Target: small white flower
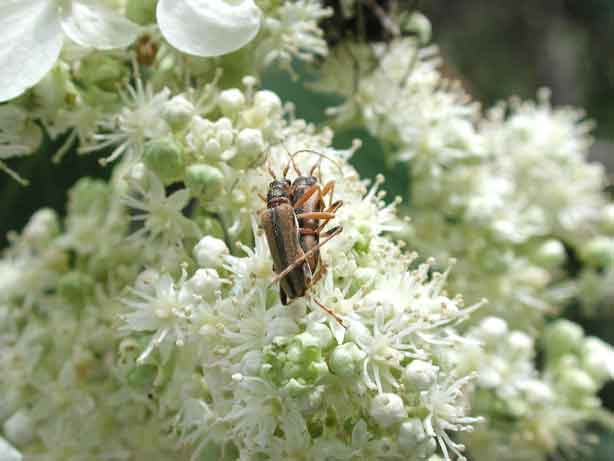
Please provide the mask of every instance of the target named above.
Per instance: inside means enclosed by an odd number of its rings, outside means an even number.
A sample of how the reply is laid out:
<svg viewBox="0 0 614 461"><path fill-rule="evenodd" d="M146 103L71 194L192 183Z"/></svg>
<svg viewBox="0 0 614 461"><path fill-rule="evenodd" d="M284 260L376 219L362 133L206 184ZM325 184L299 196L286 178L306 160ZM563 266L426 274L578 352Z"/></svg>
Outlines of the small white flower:
<svg viewBox="0 0 614 461"><path fill-rule="evenodd" d="M81 46L99 49L109 49L127 46L136 38L139 31L139 27L96 0L5 0L0 5L0 28L3 36L0 42L2 49L0 56L0 102L12 99L41 80L53 66L58 58L66 36Z"/></svg>
<svg viewBox="0 0 614 461"><path fill-rule="evenodd" d="M223 55L241 48L254 38L260 27L261 12L252 0L160 0L157 7L157 19L161 32L171 45L184 52L195 55L209 57Z"/></svg>

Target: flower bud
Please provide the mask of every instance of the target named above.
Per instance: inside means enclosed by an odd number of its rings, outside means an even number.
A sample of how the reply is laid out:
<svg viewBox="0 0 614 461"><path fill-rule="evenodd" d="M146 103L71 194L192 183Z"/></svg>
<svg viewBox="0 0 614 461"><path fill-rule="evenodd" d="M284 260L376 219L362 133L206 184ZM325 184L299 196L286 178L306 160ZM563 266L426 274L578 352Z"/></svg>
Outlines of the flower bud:
<svg viewBox="0 0 614 461"><path fill-rule="evenodd" d="M34 437L34 423L28 412L24 409L20 409L7 420L5 422L3 426L3 432L9 441L19 447L27 445Z"/></svg>
<svg viewBox="0 0 614 461"><path fill-rule="evenodd" d="M484 341L488 343L493 344L502 339L506 335L508 330L507 323L502 319L495 317L488 317L483 319L480 323L479 329L481 336Z"/></svg>
<svg viewBox="0 0 614 461"><path fill-rule="evenodd" d="M329 347L333 341L333 337L330 328L324 324L312 322L307 327L307 332L315 338L317 338L317 344L321 349L325 349Z"/></svg>
<svg viewBox="0 0 614 461"><path fill-rule="evenodd" d="M436 447L436 444L434 439L426 434L422 422L417 418L413 418L403 422L400 426L398 442L400 447L405 453L414 455L415 459L424 459L435 451Z"/></svg>
<svg viewBox="0 0 614 461"><path fill-rule="evenodd" d="M566 388L570 397L584 396L591 395L595 392L597 388L596 384L588 373L582 370L574 368L567 368L561 373L559 384Z"/></svg>
<svg viewBox="0 0 614 461"><path fill-rule="evenodd" d="M28 222L23 232L24 237L29 241L33 243L45 243L55 236L59 233L59 222L57 214L55 211L49 208L43 208L34 213Z"/></svg>
<svg viewBox="0 0 614 461"><path fill-rule="evenodd" d="M177 95L164 104L162 115L171 128L176 131L186 127L191 120L195 113L194 105L182 95Z"/></svg>
<svg viewBox="0 0 614 461"><path fill-rule="evenodd" d="M582 364L585 369L597 382L601 383L608 379L614 379L614 347L595 337L588 337L584 342L581 352L581 356Z"/></svg>
<svg viewBox="0 0 614 461"><path fill-rule="evenodd" d="M614 238L610 238L605 236L597 236L592 239L583 247L581 252L583 260L589 264L596 267L605 267L614 266Z"/></svg>
<svg viewBox="0 0 614 461"><path fill-rule="evenodd" d="M224 175L218 168L205 164L195 164L190 166L186 169L185 180L186 185L190 190L193 196L197 196L207 200L211 200L221 195L224 189Z"/></svg>
<svg viewBox="0 0 614 461"><path fill-rule="evenodd" d="M183 147L172 137L158 139L149 141L144 145L144 154L143 159L146 166L152 171L157 174L164 183L169 183L180 178L184 167L183 152Z"/></svg>
<svg viewBox="0 0 614 461"><path fill-rule="evenodd" d="M378 424L384 428L389 427L400 422L408 416L402 398L396 394L392 393L382 393L374 397L371 402L370 411L370 415Z"/></svg>
<svg viewBox="0 0 614 461"><path fill-rule="evenodd" d="M206 268L204 269L198 269L190 279L185 283L192 289L195 294L205 297L206 299L210 299L217 289L219 290L223 282L215 269Z"/></svg>
<svg viewBox="0 0 614 461"><path fill-rule="evenodd" d="M264 150L265 146L261 131L257 129L246 128L239 133L237 139L237 153L231 160L231 165L235 168L245 168L251 164Z"/></svg>
<svg viewBox="0 0 614 461"><path fill-rule="evenodd" d="M221 266L224 262L223 256L228 255L229 251L224 241L208 235L200 240L194 248L193 253L195 258L200 266L206 268L216 268Z"/></svg>
<svg viewBox="0 0 614 461"><path fill-rule="evenodd" d="M143 365L138 365L129 372L127 376L127 382L131 385L135 387L147 387L152 385L158 373L157 367L153 365L145 364L141 364Z"/></svg>
<svg viewBox="0 0 614 461"><path fill-rule="evenodd" d="M226 116L231 116L239 112L245 105L245 97L239 89L233 88L231 89L225 90L220 93L218 99L218 104L222 112Z"/></svg>
<svg viewBox="0 0 614 461"><path fill-rule="evenodd" d="M559 266L565 262L566 258L566 252L564 247L560 240L554 239L549 239L541 244L537 250L535 256L537 263L547 268L554 268Z"/></svg>
<svg viewBox="0 0 614 461"><path fill-rule="evenodd" d="M418 38L421 45L425 45L431 40L432 32L432 27L430 22L426 16L418 12L413 12L402 24L403 30L410 33L414 33Z"/></svg>
<svg viewBox="0 0 614 461"><path fill-rule="evenodd" d="M520 331L512 331L508 337L508 343L511 350L516 354L522 356L528 357L532 354L534 345L533 339L525 333Z"/></svg>
<svg viewBox="0 0 614 461"><path fill-rule="evenodd" d="M429 362L418 360L413 360L405 369L403 375L404 380L410 390L414 390L421 391L430 388L436 380L439 369L438 367L433 365Z"/></svg>
<svg viewBox="0 0 614 461"><path fill-rule="evenodd" d="M580 326L568 320L560 319L547 326L544 335L544 342L545 348L549 356L553 358L557 358L569 353L578 351L582 343L584 332Z"/></svg>
<svg viewBox="0 0 614 461"><path fill-rule="evenodd" d="M261 90L256 93L254 97L254 105L264 110L267 115L280 112L282 107L282 103L279 97L274 93L268 90Z"/></svg>
<svg viewBox="0 0 614 461"><path fill-rule="evenodd" d="M336 347L331 354L330 359L330 366L333 374L344 377L349 377L357 375L360 371L362 366L362 362L366 356L365 352L358 348L358 346L352 342L348 342Z"/></svg>

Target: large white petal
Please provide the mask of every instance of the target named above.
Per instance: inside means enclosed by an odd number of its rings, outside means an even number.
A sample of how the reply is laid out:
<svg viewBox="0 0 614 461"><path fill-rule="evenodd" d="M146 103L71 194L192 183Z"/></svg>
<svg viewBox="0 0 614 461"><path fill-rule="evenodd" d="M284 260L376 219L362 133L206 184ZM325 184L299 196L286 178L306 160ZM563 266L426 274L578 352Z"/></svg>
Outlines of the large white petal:
<svg viewBox="0 0 614 461"><path fill-rule="evenodd" d="M0 102L9 100L19 95L42 79L47 72L52 68L58 57L62 47L63 37L58 18L56 7L46 0L0 0Z"/></svg>
<svg viewBox="0 0 614 461"><path fill-rule="evenodd" d="M202 56L217 56L234 51L242 47L254 38L260 27L261 12L252 0L160 0L157 6L157 19L161 32L171 45L186 53Z"/></svg>
<svg viewBox="0 0 614 461"><path fill-rule="evenodd" d="M94 0L73 0L70 5L63 10L62 17L62 27L67 36L80 45L100 49L122 48L129 45L137 38L141 28L116 12L98 3Z"/></svg>

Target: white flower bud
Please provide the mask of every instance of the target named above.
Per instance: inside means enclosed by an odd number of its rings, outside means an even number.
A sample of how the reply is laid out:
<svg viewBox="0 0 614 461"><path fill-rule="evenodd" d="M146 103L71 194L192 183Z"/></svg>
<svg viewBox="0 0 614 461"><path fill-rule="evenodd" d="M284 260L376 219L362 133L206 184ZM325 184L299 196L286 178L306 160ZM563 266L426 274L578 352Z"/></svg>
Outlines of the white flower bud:
<svg viewBox="0 0 614 461"><path fill-rule="evenodd" d="M330 357L330 365L332 373L339 376L348 377L358 374L361 368L361 362L366 357L366 353L358 348L355 343L349 342L336 347L333 351Z"/></svg>
<svg viewBox="0 0 614 461"><path fill-rule="evenodd" d="M219 160L222 153L222 148L220 143L217 139L214 138L207 140L203 148L203 152L206 158L212 160Z"/></svg>
<svg viewBox="0 0 614 461"><path fill-rule="evenodd" d="M552 401L554 397L552 389L546 384L535 379L530 379L521 383L519 386L524 392L529 403L541 405L546 405Z"/></svg>
<svg viewBox="0 0 614 461"><path fill-rule="evenodd" d="M490 344L495 343L501 339L506 335L508 330L506 322L502 319L495 317L487 317L482 320L479 327L482 339Z"/></svg>
<svg viewBox="0 0 614 461"><path fill-rule="evenodd" d="M279 97L274 93L270 91L266 90L262 90L257 92L254 97L254 105L259 107L263 109L267 114L276 113L280 112L282 107L282 103Z"/></svg>
<svg viewBox="0 0 614 461"><path fill-rule="evenodd" d="M584 396L593 394L597 388L596 384L589 374L580 369L568 368L563 371L560 378L560 384L568 390L569 396L573 398L579 395Z"/></svg>
<svg viewBox="0 0 614 461"><path fill-rule="evenodd" d="M421 13L417 12L413 12L409 17L403 26L403 29L408 32L411 32L416 34L421 44L424 45L430 41L432 33L432 27L430 22L426 16Z"/></svg>
<svg viewBox="0 0 614 461"><path fill-rule="evenodd" d="M128 179L133 182L137 184L143 184L147 175L147 168L143 162L138 162L131 167L128 174Z"/></svg>
<svg viewBox="0 0 614 461"><path fill-rule="evenodd" d="M229 251L224 241L210 236L206 236L200 240L194 248L193 253L196 260L201 267L210 268L216 268L222 265L224 261L223 256L228 255Z"/></svg>
<svg viewBox="0 0 614 461"><path fill-rule="evenodd" d="M37 242L44 243L54 236L59 232L59 223L57 215L54 210L48 208L44 208L33 214L25 228L23 234L25 238L33 242Z"/></svg>
<svg viewBox="0 0 614 461"><path fill-rule="evenodd" d="M162 110L162 116L173 130L179 130L185 127L192 119L195 113L194 105L183 95L179 95L174 97L165 103Z"/></svg>
<svg viewBox="0 0 614 461"><path fill-rule="evenodd" d="M20 409L9 418L3 425L3 431L8 440L18 446L25 446L34 438L34 425L31 417L25 409Z"/></svg>
<svg viewBox="0 0 614 461"><path fill-rule="evenodd" d="M530 356L533 350L534 344L533 339L525 333L520 331L512 331L508 337L508 343L511 350L515 353L522 356Z"/></svg>
<svg viewBox="0 0 614 461"><path fill-rule="evenodd" d="M252 158L261 153L265 147L261 131L256 129L247 128L242 130L239 134L237 139L237 143L239 154Z"/></svg>
<svg viewBox="0 0 614 461"><path fill-rule="evenodd" d="M0 460L5 461L22 461L23 458L21 454L11 445L3 438L0 435Z"/></svg>
<svg viewBox="0 0 614 461"><path fill-rule="evenodd" d="M398 438L399 445L404 452L409 453L415 451L415 449L429 438L424 429L422 422L417 418L413 418L401 423L399 430L399 440Z"/></svg>
<svg viewBox="0 0 614 461"><path fill-rule="evenodd" d="M553 268L561 265L566 259L566 252L564 247L560 240L550 239L541 244L541 245L536 252L536 262L541 265L547 268Z"/></svg>
<svg viewBox="0 0 614 461"><path fill-rule="evenodd" d="M233 88L231 89L225 90L220 93L218 99L218 104L223 114L227 116L231 116L235 114L241 110L245 105L245 97L239 89Z"/></svg>
<svg viewBox="0 0 614 461"><path fill-rule="evenodd" d="M606 380L614 378L614 348L610 345L595 337L590 337L586 339L582 348L582 363L585 369L597 382L601 383Z"/></svg>
<svg viewBox="0 0 614 461"><path fill-rule="evenodd" d="M187 282L188 287L192 289L195 294L207 297L211 295L222 286L223 280L219 276L216 270L211 268L207 268L203 269L198 269L194 274Z"/></svg>
<svg viewBox="0 0 614 461"><path fill-rule="evenodd" d="M321 349L325 349L331 345L333 338L330 328L326 325L321 323L309 323L306 331L318 340L318 345Z"/></svg>
<svg viewBox="0 0 614 461"><path fill-rule="evenodd" d="M435 366L429 362L418 360L413 360L405 369L403 375L404 381L410 389L407 390L419 390L417 391L425 390L431 387L436 380L439 369L439 367Z"/></svg>
<svg viewBox="0 0 614 461"><path fill-rule="evenodd" d="M383 393L374 397L371 402L370 411L370 415L378 424L384 428L389 427L400 422L408 416L402 398L396 394L392 393Z"/></svg>

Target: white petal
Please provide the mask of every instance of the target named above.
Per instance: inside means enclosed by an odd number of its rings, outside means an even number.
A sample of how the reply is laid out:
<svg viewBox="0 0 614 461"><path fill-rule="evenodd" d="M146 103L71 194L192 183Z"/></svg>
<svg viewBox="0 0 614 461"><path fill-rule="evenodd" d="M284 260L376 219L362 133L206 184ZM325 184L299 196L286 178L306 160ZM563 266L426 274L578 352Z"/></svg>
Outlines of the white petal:
<svg viewBox="0 0 614 461"><path fill-rule="evenodd" d="M162 33L168 42L179 50L191 54L210 57L229 53L242 47L254 38L260 26L261 12L252 0L160 0L157 6L157 21Z"/></svg>
<svg viewBox="0 0 614 461"><path fill-rule="evenodd" d="M55 7L45 0L2 0L0 6L0 102L9 100L19 95L42 79L47 72L52 68L58 57L62 46L63 37Z"/></svg>
<svg viewBox="0 0 614 461"><path fill-rule="evenodd" d="M3 438L0 436L0 460L5 461L20 461L23 459L21 454Z"/></svg>
<svg viewBox="0 0 614 461"><path fill-rule="evenodd" d="M118 13L99 4L92 0L74 0L62 13L62 27L65 33L79 45L99 49L121 48L129 45L135 40L141 28Z"/></svg>

